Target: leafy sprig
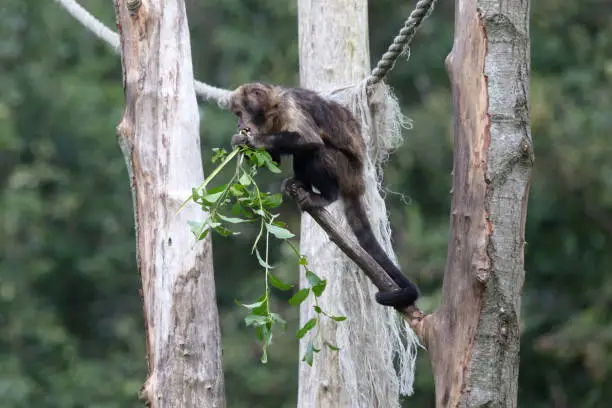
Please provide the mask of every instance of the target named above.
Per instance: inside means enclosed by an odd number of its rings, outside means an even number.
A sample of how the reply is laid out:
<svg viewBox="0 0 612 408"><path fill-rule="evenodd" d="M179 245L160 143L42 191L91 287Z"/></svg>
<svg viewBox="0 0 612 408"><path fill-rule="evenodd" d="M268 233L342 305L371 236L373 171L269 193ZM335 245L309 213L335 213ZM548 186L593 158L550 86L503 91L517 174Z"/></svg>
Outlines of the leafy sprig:
<svg viewBox="0 0 612 408"><path fill-rule="evenodd" d="M315 346L315 342L320 336L320 324L322 315L337 321L344 321L345 317L329 315L321 309L318 300L325 290L327 282L309 269L307 260L289 239L295 237L285 224L277 219L279 215L273 211L282 204L282 195L262 192L256 182L255 177L260 169L264 168L273 173L281 173L280 169L265 150L240 146L229 152L218 148L213 150L212 163L220 163L198 188L193 188L191 196L181 207L191 200L196 203L208 214L204 221L189 221L190 229L198 240L204 239L211 230L225 237L240 233L234 230L236 224L247 223L258 223L259 229L250 252L256 257L265 274L265 287L264 294L251 304L236 302L250 312L245 318L245 325L254 328L256 337L262 344L262 362L267 363L268 349L272 342L274 328L280 327L285 331L287 323L280 315L271 311L270 304L270 285L282 291L291 290L292 285L286 283L271 272L273 268L269 262L270 236L285 242L292 248L298 259L298 263L304 267L309 286L298 291L290 298L289 305L298 306L310 296L314 297L314 309L317 315L304 324L296 333L298 340L314 329L318 329L309 341L302 360L312 366L314 353L321 351ZM232 160L236 161L235 170L228 183L209 188L212 181ZM332 350L340 350L335 345L325 344Z"/></svg>

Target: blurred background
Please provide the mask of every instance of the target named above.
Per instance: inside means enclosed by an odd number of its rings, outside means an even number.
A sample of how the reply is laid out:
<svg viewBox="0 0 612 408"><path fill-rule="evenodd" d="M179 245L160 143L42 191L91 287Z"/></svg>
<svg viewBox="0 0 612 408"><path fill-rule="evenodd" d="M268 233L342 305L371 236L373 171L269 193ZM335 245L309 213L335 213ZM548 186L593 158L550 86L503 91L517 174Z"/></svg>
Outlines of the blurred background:
<svg viewBox="0 0 612 408"><path fill-rule="evenodd" d="M146 375L144 330L135 255L133 215L127 172L114 132L124 106L120 58L52 1L1 0L0 19L0 407L138 407L137 393ZM532 2L531 48L532 52L531 115L536 157L527 217L526 279L523 299L519 407L605 407L612 399L612 113L612 4L609 0L538 0ZM404 271L410 271L426 295L421 305L430 312L438 303L448 235L450 175L452 164L451 103L448 78L443 63L452 43L453 2L443 1L414 40L410 62L400 61L388 77L415 128L405 133L406 143L387 163L386 185L391 192L386 196L394 231L394 244ZM273 0L187 0L195 76L203 81L229 89L249 80L263 80L288 85L298 85L296 2ZM288 333L277 337L267 366L259 363L260 348L242 321L244 313L233 300L252 301L262 292L263 276L248 252L250 234L228 239L214 236L214 253L229 408L295 407L297 377L296 311L286 307L286 295L276 293L275 307L290 322ZM376 62L416 2L380 0L370 2L371 59ZM202 146L206 172L211 171L211 147L228 146L235 124L233 116L211 104L200 104ZM415 396L407 400L410 406L433 407L433 381L425 352L419 359ZM296 283L297 269L291 256L282 247L274 251L281 277ZM114 9L108 0L82 0L83 5L114 28ZM297 233L299 225L296 210L287 203L282 212ZM280 179L270 178L266 185L277 190Z"/></svg>

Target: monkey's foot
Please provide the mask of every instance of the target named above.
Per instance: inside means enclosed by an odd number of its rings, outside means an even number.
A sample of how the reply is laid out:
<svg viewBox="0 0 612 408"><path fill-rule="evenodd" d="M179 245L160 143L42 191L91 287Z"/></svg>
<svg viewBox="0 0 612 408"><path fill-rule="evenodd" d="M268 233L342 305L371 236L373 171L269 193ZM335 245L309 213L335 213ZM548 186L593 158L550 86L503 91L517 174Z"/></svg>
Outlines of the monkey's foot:
<svg viewBox="0 0 612 408"><path fill-rule="evenodd" d="M289 196L297 203L299 207L303 210L309 207L311 193L307 190L306 185L302 182L294 178L288 178L281 183L281 190L284 194Z"/></svg>

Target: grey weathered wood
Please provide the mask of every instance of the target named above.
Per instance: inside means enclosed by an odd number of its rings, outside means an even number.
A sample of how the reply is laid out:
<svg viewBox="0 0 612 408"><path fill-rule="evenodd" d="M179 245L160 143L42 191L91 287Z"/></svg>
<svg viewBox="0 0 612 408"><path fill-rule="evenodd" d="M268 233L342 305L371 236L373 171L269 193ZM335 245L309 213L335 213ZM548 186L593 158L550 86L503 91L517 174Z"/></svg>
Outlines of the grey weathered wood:
<svg viewBox="0 0 612 408"><path fill-rule="evenodd" d="M302 216L300 248L309 260L311 269L329 280L328 288L321 300L323 308L331 308L330 313L342 313L349 319L341 324L323 319L320 338L343 348L339 353L331 352L325 347L316 355L313 368L301 362L299 372L298 408L351 408L368 407L376 405L392 408L398 406L398 384L389 349L379 350L376 344L391 344L390 336L385 324L389 323L391 314L373 301L373 287L365 277L362 271L331 242L326 233L307 215ZM298 0L300 70L301 86L324 92L360 83L369 72L369 57L367 0ZM347 235L352 233L347 229L341 204L336 203L326 208L334 219L340 221ZM304 302L301 307L300 317L302 324L313 316L312 304ZM385 205L375 186L369 186L373 205ZM364 330L368 320L375 323L370 332ZM307 337L300 342L300 354L304 353ZM352 308L343 306L349 302L349 293L353 293ZM355 367L369 366L369 370L359 370L355 377ZM357 362L353 368L347 367L347 359ZM364 363L374 359L378 360L375 366ZM385 222L376 218L374 225ZM378 332L381 340L373 338ZM352 332L356 335L347 338Z"/></svg>
<svg viewBox="0 0 612 408"><path fill-rule="evenodd" d="M451 227L441 306L434 314L425 318L424 329L435 378L437 407L516 407L517 397L520 303L524 274L524 231L528 193L533 159L528 110L529 84L529 2L522 0L456 0L455 36L453 48L447 59L453 94L454 116L454 153Z"/></svg>
<svg viewBox="0 0 612 408"><path fill-rule="evenodd" d="M362 0L298 0L300 79L301 86L321 91L334 89L354 84L361 80L369 70L369 58L367 38L367 2ZM317 408L348 407L349 403L340 369L337 353L330 353L324 348L323 354L317 355L313 368L301 363L299 369L298 408ZM310 217L303 215L301 226L300 250L308 258L313 271L326 271L322 275L330 281L339 280L338 274L344 268L328 268L338 262L351 262L346 260L339 260L339 249L329 247L327 251L322 250L326 243L325 234ZM310 301L302 303L299 323L303 324L313 316L312 304ZM322 327L322 337L333 344L338 344L333 326L325 323ZM341 206L336 203L328 208L334 217L343 217ZM300 356L304 351L306 338L300 341ZM302 285L307 284L302 276Z"/></svg>
<svg viewBox="0 0 612 408"><path fill-rule="evenodd" d="M225 407L220 347L220 335L213 274L211 243L209 238L202 242L196 242L188 227L187 221L202 219L203 215L196 206L190 205L177 214L180 205L189 195L192 187L200 184L203 178L199 141L199 117L194 89L189 35L184 0L167 0L129 1L136 6L131 13L125 0L114 0L121 40L125 95L125 110L117 132L129 172L134 202L139 271L141 276L146 329L149 375L140 395L150 407L187 408Z"/></svg>

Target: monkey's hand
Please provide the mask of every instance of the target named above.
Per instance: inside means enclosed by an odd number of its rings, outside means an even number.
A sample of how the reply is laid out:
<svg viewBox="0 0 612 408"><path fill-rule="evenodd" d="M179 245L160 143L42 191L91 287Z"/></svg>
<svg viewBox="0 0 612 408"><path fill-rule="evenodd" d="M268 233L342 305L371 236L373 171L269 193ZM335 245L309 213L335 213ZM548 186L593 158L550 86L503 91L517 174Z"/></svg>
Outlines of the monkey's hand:
<svg viewBox="0 0 612 408"><path fill-rule="evenodd" d="M240 145L244 145L252 147L249 134L246 132L242 131L239 133L234 135L231 140L232 147L235 147Z"/></svg>

